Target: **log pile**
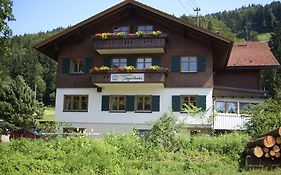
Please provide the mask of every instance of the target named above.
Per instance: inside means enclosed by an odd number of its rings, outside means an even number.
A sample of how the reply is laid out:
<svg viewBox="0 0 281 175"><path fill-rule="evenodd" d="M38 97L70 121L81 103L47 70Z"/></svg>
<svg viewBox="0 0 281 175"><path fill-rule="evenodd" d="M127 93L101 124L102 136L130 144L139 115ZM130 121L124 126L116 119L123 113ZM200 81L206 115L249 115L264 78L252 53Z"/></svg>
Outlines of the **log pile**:
<svg viewBox="0 0 281 175"><path fill-rule="evenodd" d="M245 150L246 159L245 164L246 162L246 167L272 167L281 166L281 127L259 136L256 139L249 141Z"/></svg>

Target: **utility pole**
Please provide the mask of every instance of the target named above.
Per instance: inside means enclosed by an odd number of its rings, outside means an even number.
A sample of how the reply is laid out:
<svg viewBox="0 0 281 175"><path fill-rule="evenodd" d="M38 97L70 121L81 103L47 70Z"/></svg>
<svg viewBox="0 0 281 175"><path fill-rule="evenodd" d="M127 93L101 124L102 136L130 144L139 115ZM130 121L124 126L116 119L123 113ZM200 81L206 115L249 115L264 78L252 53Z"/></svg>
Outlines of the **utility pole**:
<svg viewBox="0 0 281 175"><path fill-rule="evenodd" d="M201 10L201 9L197 7L198 8L192 9L197 13L196 16L196 23L198 27L199 25L199 13Z"/></svg>
<svg viewBox="0 0 281 175"><path fill-rule="evenodd" d="M249 41L249 34L247 25L244 26L246 35L246 41Z"/></svg>

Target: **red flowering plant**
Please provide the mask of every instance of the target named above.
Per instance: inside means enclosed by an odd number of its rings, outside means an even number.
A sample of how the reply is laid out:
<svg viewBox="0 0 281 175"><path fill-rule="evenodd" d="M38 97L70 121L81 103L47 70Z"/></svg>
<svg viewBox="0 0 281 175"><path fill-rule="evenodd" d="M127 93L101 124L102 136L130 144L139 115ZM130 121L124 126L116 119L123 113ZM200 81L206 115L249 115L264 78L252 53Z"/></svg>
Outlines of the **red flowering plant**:
<svg viewBox="0 0 281 175"><path fill-rule="evenodd" d="M117 70L118 72L122 72L123 71L123 67L118 67Z"/></svg>
<svg viewBox="0 0 281 175"><path fill-rule="evenodd" d="M92 72L95 73L99 72L99 68L95 66L95 67L92 68Z"/></svg>

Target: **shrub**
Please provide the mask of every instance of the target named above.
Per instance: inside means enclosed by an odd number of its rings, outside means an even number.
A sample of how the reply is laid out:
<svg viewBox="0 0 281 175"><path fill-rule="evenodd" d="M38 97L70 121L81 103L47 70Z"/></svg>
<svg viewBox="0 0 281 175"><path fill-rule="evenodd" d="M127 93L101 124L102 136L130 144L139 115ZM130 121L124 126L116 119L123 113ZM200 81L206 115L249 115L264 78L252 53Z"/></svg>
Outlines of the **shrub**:
<svg viewBox="0 0 281 175"><path fill-rule="evenodd" d="M177 124L177 120L175 116L170 112L162 115L158 120L153 123L153 128L145 133L145 137L147 141L152 143L156 146L162 147L166 150L173 151L180 149L180 144L178 138L178 134L181 129L181 125Z"/></svg>
<svg viewBox="0 0 281 175"><path fill-rule="evenodd" d="M256 106L251 106L249 110L248 109L248 113L251 117L251 121L246 124L247 130L248 133L252 136L256 136L274 129L280 127L281 125L281 107L280 102L281 104L281 98L277 98L275 99L268 99L262 104L254 105Z"/></svg>

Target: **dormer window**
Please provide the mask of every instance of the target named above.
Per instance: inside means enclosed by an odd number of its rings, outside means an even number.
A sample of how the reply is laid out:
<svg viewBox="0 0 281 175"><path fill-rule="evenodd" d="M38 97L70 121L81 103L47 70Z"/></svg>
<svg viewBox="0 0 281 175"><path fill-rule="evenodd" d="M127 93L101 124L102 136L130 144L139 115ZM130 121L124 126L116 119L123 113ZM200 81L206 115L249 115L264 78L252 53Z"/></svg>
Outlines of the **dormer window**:
<svg viewBox="0 0 281 175"><path fill-rule="evenodd" d="M127 36L129 33L129 26L115 26L113 29L113 33L118 34L120 32L124 32Z"/></svg>
<svg viewBox="0 0 281 175"><path fill-rule="evenodd" d="M146 33L152 33L153 31L153 26L151 25L140 25L142 26L138 26L138 31L142 31Z"/></svg>

